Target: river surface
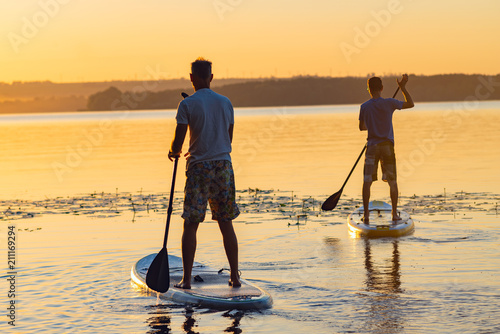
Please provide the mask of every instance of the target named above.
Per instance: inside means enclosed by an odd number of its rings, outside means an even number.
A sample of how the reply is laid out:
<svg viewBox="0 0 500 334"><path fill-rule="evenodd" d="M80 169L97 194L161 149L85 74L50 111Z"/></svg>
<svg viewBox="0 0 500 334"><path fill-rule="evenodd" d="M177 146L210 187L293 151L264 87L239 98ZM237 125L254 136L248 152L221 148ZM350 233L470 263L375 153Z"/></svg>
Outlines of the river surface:
<svg viewBox="0 0 500 334"><path fill-rule="evenodd" d="M267 290L275 300L272 309L260 311L219 311L174 304L143 293L131 284L130 269L138 259L161 249L173 165L166 157L175 126L175 111L72 113L0 116L0 170L1 248L4 260L0 299L2 314L0 329L2 333L431 333L500 333L500 207L500 101L474 104L442 103L419 104L413 110L396 112L394 119L401 209L410 213L416 222L414 234L396 239L365 239L352 237L347 231L346 216L361 203L362 160L344 189L340 203L333 212L320 212L319 207L328 196L339 190L362 149L367 134L358 130L358 105L338 106L237 109L232 156L241 215L234 223L240 246L240 265L243 277ZM196 261L218 268L227 267L218 226L209 220L200 226ZM175 205L168 244L169 254L180 255L182 189L184 185L184 161L180 161L176 187ZM7 268L7 243L9 231L15 234L15 269ZM388 201L388 185L380 181L372 185L372 198ZM9 325L8 309L15 302L15 326ZM9 281L14 270L15 284ZM14 287L15 297L7 296Z"/></svg>

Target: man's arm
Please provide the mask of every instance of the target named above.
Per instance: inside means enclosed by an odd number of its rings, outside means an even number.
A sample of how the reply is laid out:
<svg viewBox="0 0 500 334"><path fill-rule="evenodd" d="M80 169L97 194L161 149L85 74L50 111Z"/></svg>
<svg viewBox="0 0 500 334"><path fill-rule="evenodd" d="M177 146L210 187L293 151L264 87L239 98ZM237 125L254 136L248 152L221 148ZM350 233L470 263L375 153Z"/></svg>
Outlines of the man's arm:
<svg viewBox="0 0 500 334"><path fill-rule="evenodd" d="M359 130L362 131L367 130L367 128L363 120L359 120Z"/></svg>
<svg viewBox="0 0 500 334"><path fill-rule="evenodd" d="M170 150L168 154L169 159L172 161L172 158L180 156L182 148L185 138L187 132L188 126L187 124L177 124L173 141L172 141Z"/></svg>
<svg viewBox="0 0 500 334"><path fill-rule="evenodd" d="M406 89L406 84L408 81L408 75L404 74L400 82L398 79L397 82L400 88L405 99L405 101L403 104L402 109L414 108L414 103L411 96L407 90Z"/></svg>
<svg viewBox="0 0 500 334"><path fill-rule="evenodd" d="M233 136L234 124L230 124L228 131L229 133L230 141L232 144Z"/></svg>

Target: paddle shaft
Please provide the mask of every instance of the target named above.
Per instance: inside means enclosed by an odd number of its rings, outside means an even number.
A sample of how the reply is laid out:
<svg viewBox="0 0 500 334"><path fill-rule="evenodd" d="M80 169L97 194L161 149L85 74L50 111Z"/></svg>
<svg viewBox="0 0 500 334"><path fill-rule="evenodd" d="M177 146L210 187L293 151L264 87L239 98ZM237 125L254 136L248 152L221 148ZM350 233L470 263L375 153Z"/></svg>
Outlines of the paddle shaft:
<svg viewBox="0 0 500 334"><path fill-rule="evenodd" d="M171 216L173 209L173 203L175 184L176 174L179 157L175 157L173 172L171 189L170 193L169 204L167 212L166 226L164 239L163 248L166 248L167 241Z"/></svg>
<svg viewBox="0 0 500 334"><path fill-rule="evenodd" d="M392 98L395 98L400 88L399 85L398 87L394 94Z"/></svg>
<svg viewBox="0 0 500 334"><path fill-rule="evenodd" d="M169 206L167 212L166 226L164 239L163 248L166 248L167 241L171 216L173 209L173 201L175 185L176 174L179 157L175 157L173 172L172 182L169 200ZM189 96L187 93L183 92L181 94L183 98L185 98Z"/></svg>
<svg viewBox="0 0 500 334"><path fill-rule="evenodd" d="M355 163L350 172L343 185L342 186L340 191L342 191L349 179L362 156L365 151L367 147L366 143L362 150Z"/></svg>

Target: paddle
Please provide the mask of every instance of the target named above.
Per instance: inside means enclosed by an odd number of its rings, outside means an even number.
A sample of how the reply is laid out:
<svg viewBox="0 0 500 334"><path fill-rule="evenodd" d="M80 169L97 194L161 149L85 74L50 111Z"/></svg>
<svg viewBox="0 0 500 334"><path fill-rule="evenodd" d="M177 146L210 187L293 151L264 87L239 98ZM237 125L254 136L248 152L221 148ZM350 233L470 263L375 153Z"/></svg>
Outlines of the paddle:
<svg viewBox="0 0 500 334"><path fill-rule="evenodd" d="M336 206L342 194L342 192L345 186L359 161L367 147L366 143L352 168L347 178L339 191L330 196L322 205L322 210L326 211L330 211L334 209Z"/></svg>
<svg viewBox="0 0 500 334"><path fill-rule="evenodd" d="M342 194L342 192L345 186L354 170L367 147L367 144L365 144L353 167L352 168L347 178L339 191L330 196L322 205L322 210L326 211L330 211L334 209L336 206ZM393 96L394 99L399 90L399 85Z"/></svg>
<svg viewBox="0 0 500 334"><path fill-rule="evenodd" d="M152 262L148 270L146 277L146 283L149 288L155 291L162 293L168 291L170 284L169 270L168 255L166 247L171 216L173 209L173 202L175 183L176 174L179 157L175 157L169 203L167 213L166 226L163 247ZM181 95L185 98L189 95L183 92Z"/></svg>
<svg viewBox="0 0 500 334"><path fill-rule="evenodd" d="M167 212L166 226L163 247L152 262L148 270L146 277L146 284L151 289L163 293L169 289L170 283L169 270L168 255L166 247L170 222L171 214L173 210L173 203L175 180L179 156L175 158L169 204Z"/></svg>

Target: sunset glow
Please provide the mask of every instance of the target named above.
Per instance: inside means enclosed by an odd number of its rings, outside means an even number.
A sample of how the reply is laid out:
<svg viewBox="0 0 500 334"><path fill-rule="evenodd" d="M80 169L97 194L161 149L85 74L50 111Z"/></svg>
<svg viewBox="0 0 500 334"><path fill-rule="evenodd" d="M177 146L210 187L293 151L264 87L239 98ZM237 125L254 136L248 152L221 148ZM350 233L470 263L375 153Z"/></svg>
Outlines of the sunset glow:
<svg viewBox="0 0 500 334"><path fill-rule="evenodd" d="M53 0L3 2L0 8L2 41L1 82L45 80L60 82L142 79L149 76L148 67L161 67L161 77L165 79L187 77L189 62L201 55L213 60L215 77L287 77L299 75L338 76L364 76L373 72L384 74L405 72L419 74L458 73L473 73L500 74L500 64L497 60L500 49L500 44L493 42L495 32L500 31L500 22L496 17L500 10L500 2L487 0L457 2L449 0L439 2L400 0L336 2L324 0L311 2L292 0L256 1L236 0L188 0L180 2L152 0L139 1Z"/></svg>

